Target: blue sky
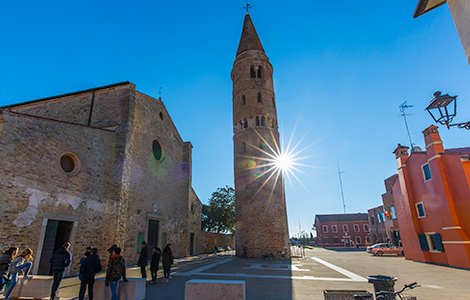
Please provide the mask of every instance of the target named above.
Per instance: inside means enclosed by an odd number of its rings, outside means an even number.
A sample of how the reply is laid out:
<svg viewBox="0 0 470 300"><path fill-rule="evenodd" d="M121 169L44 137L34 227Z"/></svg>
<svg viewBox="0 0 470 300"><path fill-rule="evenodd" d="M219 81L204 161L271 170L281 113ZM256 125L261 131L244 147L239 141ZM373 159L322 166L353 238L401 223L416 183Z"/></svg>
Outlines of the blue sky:
<svg viewBox="0 0 470 300"><path fill-rule="evenodd" d="M432 124L432 119L424 110L436 90L459 96L457 122L470 120L470 70L447 6L442 6L416 19L411 18L417 1L302 1L252 0L250 13L265 50L274 68L274 81L281 137L284 144L300 142L298 149L307 148L299 156L305 165L296 174L301 182L285 180L290 234L298 233L300 217L302 230L310 230L315 214L343 213L337 163L341 166L347 212L366 212L369 208L380 205L384 189L383 180L397 172L393 152L398 143L409 145L403 119L399 117L399 106L404 100L415 107L408 109L408 120L413 142L424 149L421 131ZM163 100L183 139L193 143L193 186L203 204L218 187L233 186L232 113L232 86L230 74L240 37L244 15L244 1L79 1L19 1L0 2L0 105L22 102L91 88L128 80L136 84L138 90L157 98L159 88L163 87ZM440 132L446 148L470 146L470 132L462 129L447 130L441 127Z"/></svg>

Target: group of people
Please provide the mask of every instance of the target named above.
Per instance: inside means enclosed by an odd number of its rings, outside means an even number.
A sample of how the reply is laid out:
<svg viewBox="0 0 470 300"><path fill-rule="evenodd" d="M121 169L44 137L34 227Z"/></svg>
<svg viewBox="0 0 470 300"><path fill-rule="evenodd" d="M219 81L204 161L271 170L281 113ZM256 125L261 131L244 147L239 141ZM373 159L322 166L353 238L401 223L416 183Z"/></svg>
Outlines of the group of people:
<svg viewBox="0 0 470 300"><path fill-rule="evenodd" d="M25 280L33 277L28 275L32 267L33 255L33 251L29 248L26 249L18 256L19 247L9 247L0 258L0 290L9 283L4 299L8 299L18 280L18 275L24 275ZM80 260L79 278L80 282L79 300L84 300L85 294L88 287L88 299L93 300L93 288L96 274L102 271L102 267L97 248L87 247L86 252ZM105 285L111 287L112 300L117 300L117 283L121 278L127 283L125 259L121 255L121 249L115 244L107 250L110 254L105 279ZM63 246L56 251L49 259L53 277L53 282L50 300L54 300L59 299L57 292L66 269L71 264L70 243L66 242ZM167 244L162 253L159 247L154 246L150 264L150 268L152 279L148 284L155 284L157 279L157 272L159 268L159 262L161 257L164 270L164 278L162 282L167 282L171 279L170 272L171 267L174 258L171 249L171 244ZM141 245L141 250L139 259L137 264L141 269L142 278L147 278L146 269L148 263L149 251L149 245L144 241Z"/></svg>
<svg viewBox="0 0 470 300"><path fill-rule="evenodd" d="M10 299L9 297L18 280L18 275L24 275L24 279L30 279L33 277L28 275L32 265L33 256L32 258L33 251L28 248L24 250L21 254L17 256L19 249L18 247L10 247L0 258L0 291L9 281L9 287L5 294L5 299Z"/></svg>
<svg viewBox="0 0 470 300"><path fill-rule="evenodd" d="M148 284L152 285L156 283L157 276L157 272L159 268L159 262L161 257L164 273L164 278L162 282L168 282L168 280L173 278L170 275L170 270L174 260L173 254L171 248L171 244L167 244L163 251L163 253L159 247L154 246L150 263L150 270L152 279ZM141 250L139 258L137 265L141 268L141 272L142 278L147 279L146 268L148 263L148 259L150 250L148 245L144 240L141 244Z"/></svg>

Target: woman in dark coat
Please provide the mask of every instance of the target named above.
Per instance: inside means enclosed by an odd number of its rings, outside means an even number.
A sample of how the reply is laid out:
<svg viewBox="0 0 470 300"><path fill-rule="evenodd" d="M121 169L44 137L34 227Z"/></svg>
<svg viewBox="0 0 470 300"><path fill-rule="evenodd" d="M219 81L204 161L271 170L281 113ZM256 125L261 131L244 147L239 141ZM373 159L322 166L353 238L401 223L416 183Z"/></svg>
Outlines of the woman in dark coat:
<svg viewBox="0 0 470 300"><path fill-rule="evenodd" d="M152 279L152 281L148 284L155 284L156 282L157 276L157 272L159 268L159 262L161 254L161 249L157 247L154 247L153 249L152 260L151 258L150 268Z"/></svg>
<svg viewBox="0 0 470 300"><path fill-rule="evenodd" d="M171 244L166 244L168 245L164 248L162 256L162 263L164 270L164 280L161 282L168 282L168 279L172 279L171 275L170 277L170 272L171 266L173 263L173 259L174 259L171 248Z"/></svg>
<svg viewBox="0 0 470 300"><path fill-rule="evenodd" d="M137 265L141 267L141 272L142 278L147 278L146 269L148 262L149 251L147 243L144 240L141 244L141 250L139 258Z"/></svg>

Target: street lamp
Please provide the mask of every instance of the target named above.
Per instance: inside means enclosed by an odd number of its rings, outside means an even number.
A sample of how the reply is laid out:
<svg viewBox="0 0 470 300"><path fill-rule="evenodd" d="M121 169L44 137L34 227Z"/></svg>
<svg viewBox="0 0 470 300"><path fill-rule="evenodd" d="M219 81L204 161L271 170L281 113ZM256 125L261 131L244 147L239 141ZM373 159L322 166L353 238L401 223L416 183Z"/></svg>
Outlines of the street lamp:
<svg viewBox="0 0 470 300"><path fill-rule="evenodd" d="M432 117L437 124L445 125L450 130L450 126L456 126L459 128L464 128L470 131L470 122L461 123L455 124L450 124L453 120L456 115L456 110L457 106L456 101L457 96L450 96L449 94L441 95L440 91L433 93L434 97L430 102L430 103L426 109Z"/></svg>

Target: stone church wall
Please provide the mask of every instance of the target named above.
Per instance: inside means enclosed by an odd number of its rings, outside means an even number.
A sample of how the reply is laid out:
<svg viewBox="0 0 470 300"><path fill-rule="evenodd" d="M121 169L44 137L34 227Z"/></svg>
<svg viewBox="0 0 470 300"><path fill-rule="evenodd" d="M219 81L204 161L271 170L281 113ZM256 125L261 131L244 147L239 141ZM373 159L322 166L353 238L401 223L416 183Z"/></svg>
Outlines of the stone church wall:
<svg viewBox="0 0 470 300"><path fill-rule="evenodd" d="M94 89L81 92L73 93L58 97L52 97L48 99L35 101L13 106L11 110L27 114L78 124L87 125L89 118L91 108L92 110L90 126L99 127L110 126L124 123L129 118L129 101L132 91L135 91L135 85L128 83L114 85L104 89ZM91 107L93 97L93 107Z"/></svg>
<svg viewBox="0 0 470 300"><path fill-rule="evenodd" d="M116 201L118 197L118 182L115 175L116 171L114 155L115 133L109 131L16 114L3 111L3 130L0 136L0 217L2 221L0 225L0 249L4 249L13 245L33 248L34 254L38 252L38 241L44 216L51 213L60 215L75 216L78 220L77 234L73 245L76 250L72 259L77 262L83 250L88 245L103 247L111 243L110 237L114 236L116 213ZM82 170L74 176L67 175L61 168L59 162L60 156L66 152L73 153L79 158ZM72 272L77 271L77 265L72 265Z"/></svg>
<svg viewBox="0 0 470 300"><path fill-rule="evenodd" d="M226 249L228 245L231 249L235 249L235 237L230 234L215 233L202 231L201 234L201 243L200 245L201 253L213 253L214 251L214 246L221 247L224 249Z"/></svg>
<svg viewBox="0 0 470 300"><path fill-rule="evenodd" d="M202 205L191 186L191 143L182 140L162 102L137 91L132 83L122 83L111 86L20 104L5 108L0 116L0 217L4 220L0 224L0 250L13 245L33 248L38 264L48 220L63 220L74 224L71 236L73 258L71 274L78 272L78 261L87 246L98 247L101 257L107 257L106 249L115 243L122 248L128 265L136 264L138 257L138 237L147 240L150 220L159 221L158 246L163 248L165 243L172 243L174 255L178 257L201 253L200 236ZM82 169L74 175L64 173L60 166L60 157L65 153L71 153L79 160ZM156 139L163 148L162 159L156 160L152 146ZM91 101L94 93L94 100L90 126L87 126Z"/></svg>

